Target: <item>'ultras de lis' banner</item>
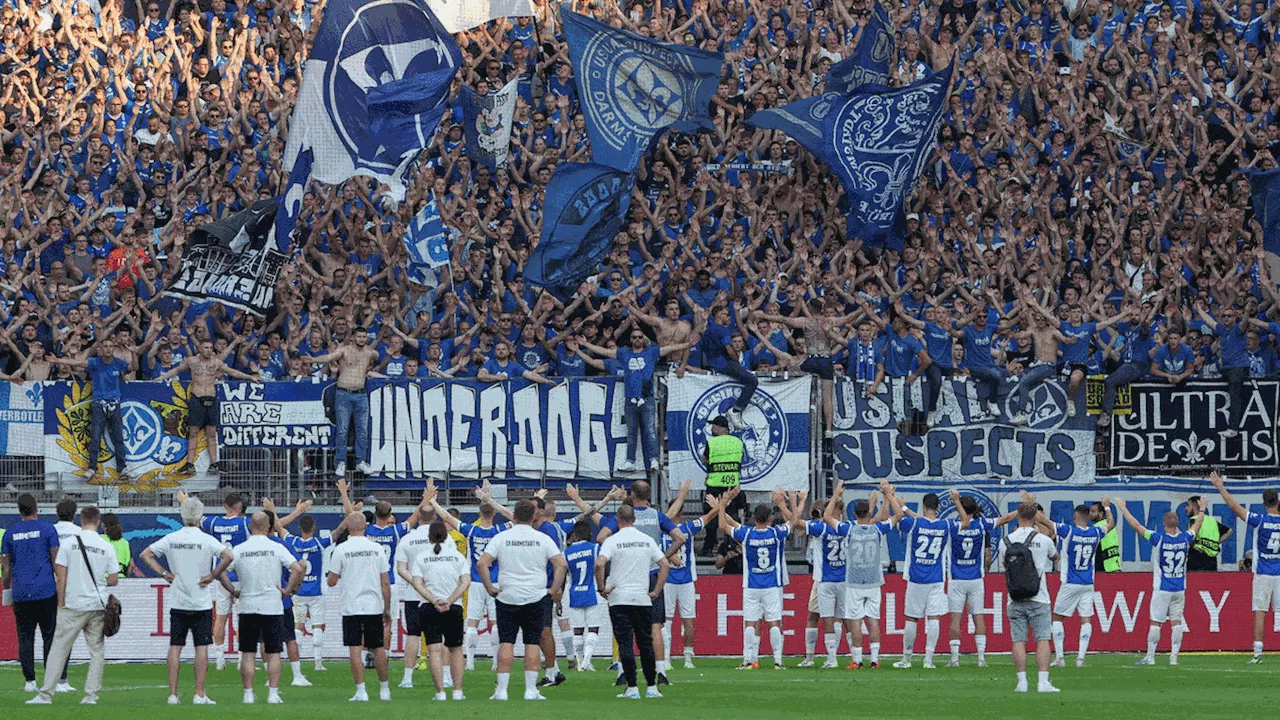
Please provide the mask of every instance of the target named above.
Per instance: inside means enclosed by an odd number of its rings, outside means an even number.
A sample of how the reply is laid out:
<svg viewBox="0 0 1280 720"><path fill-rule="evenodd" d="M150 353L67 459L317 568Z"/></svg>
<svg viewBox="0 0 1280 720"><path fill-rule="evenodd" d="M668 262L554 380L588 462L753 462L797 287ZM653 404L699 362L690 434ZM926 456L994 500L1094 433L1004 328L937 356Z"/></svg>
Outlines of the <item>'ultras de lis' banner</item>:
<svg viewBox="0 0 1280 720"><path fill-rule="evenodd" d="M1032 394L1034 409L1025 428L1010 424L1015 413L1007 396L1001 398L1001 416L993 421L976 422L981 410L975 387L964 378L944 379L937 408L937 424L924 436L900 434L897 424L907 416L908 408L924 407L920 381L907 388L900 379L886 379L875 396L865 397L862 383L838 377L835 395L834 441L835 472L839 478L849 480L888 479L895 481L928 478L1010 478L1082 483L1093 482L1096 468L1093 419L1082 412L1075 417L1067 417L1067 397L1064 385L1053 379L1037 387Z"/></svg>
<svg viewBox="0 0 1280 720"><path fill-rule="evenodd" d="M805 377L777 382L762 381L743 414L746 429L734 432L745 444L740 483L748 490L768 491L779 485L785 490L803 490L809 487L811 378ZM688 479L696 487L704 487L706 472L703 456L711 421L732 408L743 388L723 375L690 375L681 378L668 376L667 433L668 441L669 482L673 488Z"/></svg>
<svg viewBox="0 0 1280 720"><path fill-rule="evenodd" d="M1176 385L1161 383L1133 384L1131 414L1115 417L1110 427L1110 461L1112 469L1172 472L1210 467L1225 468L1228 472L1273 473L1280 469L1280 445L1277 440L1277 418L1280 411L1280 382L1261 380L1245 382L1243 389L1243 415L1237 438L1225 438L1220 433L1228 428L1230 403L1227 384L1222 382L1192 382Z"/></svg>

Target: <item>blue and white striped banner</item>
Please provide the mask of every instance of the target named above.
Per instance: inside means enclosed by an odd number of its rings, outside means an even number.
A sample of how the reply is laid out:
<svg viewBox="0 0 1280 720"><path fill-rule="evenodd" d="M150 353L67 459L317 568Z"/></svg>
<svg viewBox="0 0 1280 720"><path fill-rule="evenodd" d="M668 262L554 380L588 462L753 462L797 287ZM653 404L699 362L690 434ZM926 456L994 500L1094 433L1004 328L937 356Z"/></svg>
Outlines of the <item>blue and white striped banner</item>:
<svg viewBox="0 0 1280 720"><path fill-rule="evenodd" d="M39 456L44 454L43 421L43 400L44 382L28 382L24 383L0 383L0 456Z"/></svg>

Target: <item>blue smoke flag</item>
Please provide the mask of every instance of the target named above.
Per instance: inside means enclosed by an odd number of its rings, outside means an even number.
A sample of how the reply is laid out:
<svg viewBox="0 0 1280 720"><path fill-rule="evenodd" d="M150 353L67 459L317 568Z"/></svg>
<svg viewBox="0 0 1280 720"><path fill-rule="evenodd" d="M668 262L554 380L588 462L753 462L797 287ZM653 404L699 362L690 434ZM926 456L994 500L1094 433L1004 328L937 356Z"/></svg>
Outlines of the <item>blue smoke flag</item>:
<svg viewBox="0 0 1280 720"><path fill-rule="evenodd" d="M822 159L836 172L846 193L848 238L858 237L869 246L901 250L905 233L904 202L936 147L953 69L948 70L902 88L889 89L879 86L865 86L848 95L826 116Z"/></svg>
<svg viewBox="0 0 1280 720"><path fill-rule="evenodd" d="M447 103L447 90L463 59L458 45L423 0L332 0L327 6L310 56L304 68L298 100L291 118L285 165L291 168L303 149L314 149L313 177L329 184L339 184L357 175L372 177L387 185L394 200L403 200L409 166L431 139Z"/></svg>
<svg viewBox="0 0 1280 720"><path fill-rule="evenodd" d="M713 130L708 107L719 83L724 55L687 47L660 43L646 37L614 28L587 17L565 10L561 14L570 57L583 109L594 162L627 171L633 171L655 136L668 128L683 132L693 132L700 129Z"/></svg>
<svg viewBox="0 0 1280 720"><path fill-rule="evenodd" d="M289 182L276 214L274 229L274 239L279 252L288 253L301 210L302 200L311 176L314 158L314 152L309 147L299 154L290 173Z"/></svg>
<svg viewBox="0 0 1280 720"><path fill-rule="evenodd" d="M545 288L562 298L572 295L583 281L594 272L612 248L614 239L623 228L634 184L634 174L594 163L563 163L557 167L546 188L543 225L539 242L526 263L524 278L531 285Z"/></svg>
<svg viewBox="0 0 1280 720"><path fill-rule="evenodd" d="M463 113L463 126L466 139L465 149L467 156L476 162L484 164L492 170L506 166L512 127L519 87L519 79L514 79L497 92L482 96L467 87L461 88L458 97Z"/></svg>
<svg viewBox="0 0 1280 720"><path fill-rule="evenodd" d="M826 118L832 108L843 99L839 93L824 93L819 95L798 100L781 107L757 112L745 120L747 124L762 129L784 131L813 154L820 155L823 147L823 130Z"/></svg>
<svg viewBox="0 0 1280 720"><path fill-rule="evenodd" d="M427 202L422 209L413 219L406 230L404 240L409 259L407 266L408 275L411 280L420 284L429 284L429 271L449 263L450 257L448 235L442 221L433 192L428 191Z"/></svg>
<svg viewBox="0 0 1280 720"><path fill-rule="evenodd" d="M893 25L883 6L876 0L868 24L864 29L853 53L847 58L831 66L828 72L825 89L829 92L846 93L865 85L888 85L889 75L889 64L895 48Z"/></svg>

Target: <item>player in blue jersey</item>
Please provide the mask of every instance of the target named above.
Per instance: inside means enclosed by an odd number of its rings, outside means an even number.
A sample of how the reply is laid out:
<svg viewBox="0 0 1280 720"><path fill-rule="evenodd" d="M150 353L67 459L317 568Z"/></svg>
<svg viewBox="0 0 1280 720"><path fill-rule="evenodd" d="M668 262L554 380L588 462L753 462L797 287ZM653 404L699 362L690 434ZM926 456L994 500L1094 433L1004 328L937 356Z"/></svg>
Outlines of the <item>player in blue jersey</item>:
<svg viewBox="0 0 1280 720"><path fill-rule="evenodd" d="M1263 490L1262 497L1265 513L1249 512L1227 491L1224 479L1215 472L1209 477L1235 515L1246 521L1252 532L1254 558L1253 569L1252 609L1254 614L1252 657L1249 662L1254 665L1262 660L1265 619L1267 611L1280 612L1280 497L1274 488Z"/></svg>
<svg viewBox="0 0 1280 720"><path fill-rule="evenodd" d="M1056 656L1050 667L1063 667L1065 638L1064 619L1078 613L1081 622L1076 667L1083 667L1092 632L1091 619L1094 613L1094 575L1096 550L1103 537L1115 527L1109 497L1103 497L1101 503L1105 517L1105 526L1091 523L1091 507L1081 504L1074 509L1073 524L1058 523L1055 528L1059 543L1061 584L1053 607L1053 620L1051 634Z"/></svg>
<svg viewBox="0 0 1280 720"><path fill-rule="evenodd" d="M305 515L298 520L299 535L284 535L285 544L292 553L305 566L302 584L294 597L294 617L296 630L309 632L312 637L314 669L323 672L323 647L326 624L326 610L325 597L322 591L322 580L324 576L324 557L326 550L332 546L332 534L345 528L346 517L328 537L320 537L317 533L315 517Z"/></svg>
<svg viewBox="0 0 1280 720"><path fill-rule="evenodd" d="M685 669L694 669L696 600L695 584L697 579L696 557L693 538L719 514L719 500L708 495L704 498L709 509L704 515L681 523L676 526L686 539L682 546L670 560L671 567L663 593L666 619L662 632L664 656L658 658L665 668L670 669L671 636L672 622L678 614L681 620L684 664ZM685 480L665 513L674 523L682 517L685 500L691 487L691 481ZM674 542L670 535L663 535L660 545L664 552L668 551ZM740 488L734 488L725 494L731 500L737 496Z"/></svg>
<svg viewBox="0 0 1280 720"><path fill-rule="evenodd" d="M970 518L968 526L962 528L959 520L948 520L949 540L949 577L947 589L948 607L950 612L949 635L950 658L947 667L958 667L961 642L961 625L966 607L974 623L978 667L986 667L985 655L987 638L984 607L985 603L985 569L989 563L990 538L993 530L1013 520L1013 513L993 520L982 517L976 501L969 495L960 498L960 506Z"/></svg>
<svg viewBox="0 0 1280 720"><path fill-rule="evenodd" d="M883 577L881 545L883 538L902 517L893 499L894 489L887 483L882 483L880 492L885 496L885 502L876 509L877 499L875 491L867 500L856 501L850 509L853 522L846 537L846 562L845 627L849 629L848 639L853 657L847 669L856 670L863 669L863 647L862 624L867 623L870 637L870 655L868 668L879 669L881 596ZM836 518L825 516L829 525L835 522Z"/></svg>
<svg viewBox="0 0 1280 720"><path fill-rule="evenodd" d="M1176 665L1184 631L1183 615L1185 604L1187 558L1205 514L1198 515L1188 531L1180 531L1178 515L1172 511L1164 514L1162 532L1154 532L1146 528L1129 512L1123 499L1118 497L1115 502L1129 524L1142 540L1149 542L1152 546L1153 591L1150 604L1150 626L1147 639L1147 652L1137 665L1155 665L1154 657L1164 622L1171 623L1171 642L1170 665Z"/></svg>
<svg viewBox="0 0 1280 720"><path fill-rule="evenodd" d="M741 525L727 515L722 504L718 516L720 530L727 533L743 547L744 576L743 606L744 636L743 662L739 669L759 669L758 658L761 622L768 627L775 669L782 670L783 635L779 624L782 616L783 589L786 582L785 545L793 518L787 516L787 502L781 490L776 488L772 497L774 504L783 509L785 523L774 526L770 524L774 513L769 505L759 504L753 510L750 527Z"/></svg>
<svg viewBox="0 0 1280 720"><path fill-rule="evenodd" d="M247 540L249 536L249 518L244 515L245 504L243 498L237 493L227 493L224 501L225 515L221 517L209 516L204 517L201 522L201 529L222 542L227 549L232 549ZM225 668L226 630L229 617L233 609L233 597L220 583L214 583L214 620L213 629L214 641L212 651L216 669L220 671ZM229 571L225 574L233 587L239 582L235 572ZM180 494L179 504L185 500L185 494Z"/></svg>
<svg viewBox="0 0 1280 720"><path fill-rule="evenodd" d="M591 522L585 519L577 521L568 539L569 544L565 550L565 558L568 565L566 588L568 611L563 613L558 607L557 612L568 618L573 632L573 650L576 670L581 671L595 671L592 661L598 640L599 628L608 622L608 612L606 603L597 590L594 566L599 553L599 545L592 539L594 534Z"/></svg>
<svg viewBox="0 0 1280 720"><path fill-rule="evenodd" d="M945 554L947 541L951 533L951 523L937 517L939 499L937 493L927 493L922 500L923 515L910 510L898 496L892 496L899 512L905 515L897 525L906 546L906 570L907 588L905 593L903 656L893 667L901 669L910 668L919 621L923 619L926 625L926 643L923 667L931 670L934 666L932 661L940 631L939 618L947 612L948 605L944 586ZM951 498L960 516L958 527L963 530L968 527L970 519L961 502L957 491L951 490Z"/></svg>
<svg viewBox="0 0 1280 720"><path fill-rule="evenodd" d="M842 487L838 487L827 502L818 503L816 509L820 510L816 519L804 520L797 517L791 527L794 532L806 534L816 542L814 588L818 616L824 632L824 643L827 653L827 658L822 667L827 670L837 668L837 656L842 632L836 626L847 616L845 604L846 558L846 539L850 531L851 523L842 520L830 525L825 519L828 515L838 518L844 518L844 503L841 497ZM812 667L812 660L807 657L807 664L803 662L796 667ZM806 641L807 654L811 648Z"/></svg>

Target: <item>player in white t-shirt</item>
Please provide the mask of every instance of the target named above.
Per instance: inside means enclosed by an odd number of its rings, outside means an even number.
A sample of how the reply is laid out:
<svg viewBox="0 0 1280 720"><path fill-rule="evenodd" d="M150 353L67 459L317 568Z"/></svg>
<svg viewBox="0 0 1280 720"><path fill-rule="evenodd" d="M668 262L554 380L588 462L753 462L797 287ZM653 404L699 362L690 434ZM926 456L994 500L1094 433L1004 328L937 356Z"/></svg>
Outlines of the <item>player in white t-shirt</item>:
<svg viewBox="0 0 1280 720"><path fill-rule="evenodd" d="M365 671L361 656L365 650L372 652L380 685L379 697L384 701L391 700L388 664L384 642L384 626L391 621L391 591L387 571L389 548L366 537L367 521L362 513L352 512L346 516L349 537L335 548L331 558L327 584L332 588L342 582L343 596L341 605L343 642L348 648L351 669L356 688L352 702L365 702L369 700L365 685Z"/></svg>
<svg viewBox="0 0 1280 720"><path fill-rule="evenodd" d="M233 561L232 551L199 528L205 505L197 498L188 498L181 505L179 511L184 527L160 539L141 552L140 560L169 583L171 590L169 601L170 640L167 660L170 695L167 703L174 706L180 703L177 686L179 677L181 652L190 633L194 647L195 692L193 705L215 704L206 696L205 683L208 669L209 647L213 641L212 629L214 600L211 590L209 568L218 560L224 568ZM165 558L169 569L160 565L156 557Z"/></svg>

